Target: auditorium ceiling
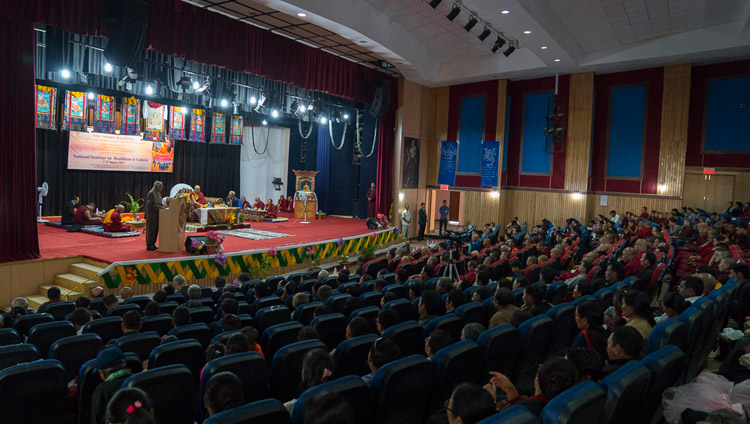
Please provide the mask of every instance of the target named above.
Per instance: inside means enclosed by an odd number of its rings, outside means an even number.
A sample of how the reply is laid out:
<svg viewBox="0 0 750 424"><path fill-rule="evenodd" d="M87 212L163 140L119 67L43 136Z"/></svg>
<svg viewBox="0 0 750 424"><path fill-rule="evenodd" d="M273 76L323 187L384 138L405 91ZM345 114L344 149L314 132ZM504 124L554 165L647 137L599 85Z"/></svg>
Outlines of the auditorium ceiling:
<svg viewBox="0 0 750 424"><path fill-rule="evenodd" d="M434 8L425 0L190 0L189 2L273 31L301 42L369 66L395 66L384 71L430 86L437 86L496 78L525 79L564 73L590 71L605 73L683 62L699 64L750 58L750 0L443 0ZM494 33L481 42L478 37L485 27L481 22L468 31L463 28L470 16L471 11L510 41L495 53L491 51L496 38ZM445 17L458 2L463 10L452 22ZM502 52L516 41L519 48L507 57Z"/></svg>

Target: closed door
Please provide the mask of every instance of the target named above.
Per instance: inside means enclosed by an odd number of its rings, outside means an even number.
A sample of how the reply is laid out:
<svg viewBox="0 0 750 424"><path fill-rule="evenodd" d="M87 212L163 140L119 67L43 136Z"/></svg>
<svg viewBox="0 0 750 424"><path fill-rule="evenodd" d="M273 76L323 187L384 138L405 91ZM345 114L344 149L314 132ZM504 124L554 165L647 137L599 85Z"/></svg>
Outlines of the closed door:
<svg viewBox="0 0 750 424"><path fill-rule="evenodd" d="M708 175L709 178L706 181L706 204L705 211L721 213L726 208L726 204L733 200L734 184L735 177L731 175Z"/></svg>
<svg viewBox="0 0 750 424"><path fill-rule="evenodd" d="M450 194L449 207L450 205L449 218L450 221L459 221L460 199L460 192L456 191L451 191Z"/></svg>
<svg viewBox="0 0 750 424"><path fill-rule="evenodd" d="M689 207L703 209L705 209L706 199L706 176L702 174L685 174L683 189L683 205Z"/></svg>

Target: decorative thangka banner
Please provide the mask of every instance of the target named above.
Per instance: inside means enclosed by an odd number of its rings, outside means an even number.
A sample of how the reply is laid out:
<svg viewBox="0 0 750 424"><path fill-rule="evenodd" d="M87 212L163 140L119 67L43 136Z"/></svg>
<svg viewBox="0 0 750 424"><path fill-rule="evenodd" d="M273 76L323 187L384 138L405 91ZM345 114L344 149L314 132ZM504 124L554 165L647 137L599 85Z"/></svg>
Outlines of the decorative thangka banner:
<svg viewBox="0 0 750 424"><path fill-rule="evenodd" d="M115 98L111 96L97 95L96 100L94 120L94 131L97 132L111 134L115 132Z"/></svg>
<svg viewBox="0 0 750 424"><path fill-rule="evenodd" d="M169 106L169 138L173 140L177 139L184 140L186 139L186 128L185 124L186 120L186 116L188 109L184 107L179 107Z"/></svg>
<svg viewBox="0 0 750 424"><path fill-rule="evenodd" d="M140 122L140 101L133 97L122 99L120 133L122 135L140 135L140 131L141 127Z"/></svg>
<svg viewBox="0 0 750 424"><path fill-rule="evenodd" d="M159 142L164 141L165 137L165 119L167 119L167 106L155 102L145 101L143 106L144 116L146 120L146 127L144 133L144 139Z"/></svg>
<svg viewBox="0 0 750 424"><path fill-rule="evenodd" d="M205 121L206 115L204 110L200 109L192 109L192 115L190 128L190 132L188 140L196 142L205 142Z"/></svg>
<svg viewBox="0 0 750 424"><path fill-rule="evenodd" d="M482 141L482 154L480 170L481 174L481 185L485 187L494 187L498 185L498 174L499 152L499 141Z"/></svg>
<svg viewBox="0 0 750 424"><path fill-rule="evenodd" d="M230 138L230 144L238 145L242 144L243 130L243 120L242 116L238 116L232 115L232 122Z"/></svg>
<svg viewBox="0 0 750 424"><path fill-rule="evenodd" d="M58 89L56 88L36 85L36 128L49 129L56 129L56 122L55 122L57 98Z"/></svg>
<svg viewBox="0 0 750 424"><path fill-rule="evenodd" d="M226 125L225 120L226 118L224 114L218 113L216 112L213 114L211 140L211 143L225 143L225 137L226 133L225 129Z"/></svg>
<svg viewBox="0 0 750 424"><path fill-rule="evenodd" d="M65 103L62 126L62 130L79 131L86 131L86 121L85 117L86 105L86 93L82 92L67 91L65 99Z"/></svg>
<svg viewBox="0 0 750 424"><path fill-rule="evenodd" d="M455 185L455 179L458 150L458 142L452 141L442 141L441 146L441 154L438 180L438 184L443 185Z"/></svg>

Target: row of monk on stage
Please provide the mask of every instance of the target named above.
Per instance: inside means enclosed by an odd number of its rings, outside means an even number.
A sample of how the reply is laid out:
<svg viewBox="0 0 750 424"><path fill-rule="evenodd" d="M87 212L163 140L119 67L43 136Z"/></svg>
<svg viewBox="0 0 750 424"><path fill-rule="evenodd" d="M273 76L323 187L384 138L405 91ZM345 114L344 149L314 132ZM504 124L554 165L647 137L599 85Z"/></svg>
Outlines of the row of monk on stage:
<svg viewBox="0 0 750 424"><path fill-rule="evenodd" d="M224 202L226 206L240 208L244 210L265 210L267 218L276 218L279 212L293 212L293 202L286 199L285 196L281 195L276 205L271 198L264 203L259 197L255 198L254 203L250 203L245 196L241 196L238 200L234 191L230 191ZM198 186L196 185L191 197L194 202L194 207L197 208L208 206L208 202Z"/></svg>
<svg viewBox="0 0 750 424"><path fill-rule="evenodd" d="M95 214L96 205L93 201L84 206L79 206L79 196L75 196L67 203L65 213L60 222L65 225L77 225L81 226L94 225L102 225L105 232L127 232L131 231L130 227L126 224L122 223L122 214L125 209L123 205L118 205L106 212L103 216Z"/></svg>

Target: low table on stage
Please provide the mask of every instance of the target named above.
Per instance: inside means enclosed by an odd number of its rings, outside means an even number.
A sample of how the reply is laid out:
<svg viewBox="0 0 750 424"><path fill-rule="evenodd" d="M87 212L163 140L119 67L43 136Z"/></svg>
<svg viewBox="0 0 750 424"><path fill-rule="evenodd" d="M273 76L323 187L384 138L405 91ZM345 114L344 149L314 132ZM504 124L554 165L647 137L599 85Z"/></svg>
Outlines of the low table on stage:
<svg viewBox="0 0 750 424"><path fill-rule="evenodd" d="M144 218L143 220L135 221L128 221L124 222L129 226L131 231L138 231L143 232L145 231L146 221Z"/></svg>
<svg viewBox="0 0 750 424"><path fill-rule="evenodd" d="M223 207L217 208L213 207L211 208L199 208L195 209L201 225L219 225L226 224L227 216L233 211L236 217L240 212L240 208L234 207Z"/></svg>
<svg viewBox="0 0 750 424"><path fill-rule="evenodd" d="M265 221L265 216L266 218L267 211L263 210L255 210L249 209L247 210L243 210L242 213L244 215L244 219L248 221L262 222Z"/></svg>

